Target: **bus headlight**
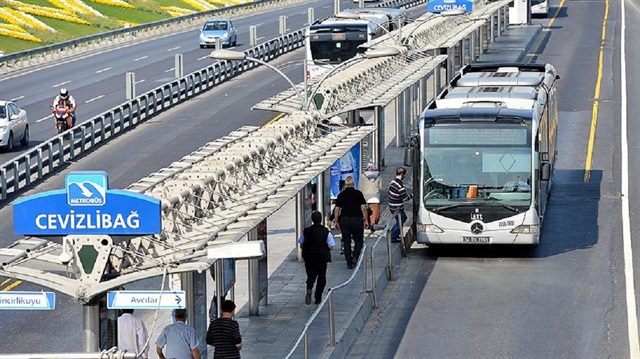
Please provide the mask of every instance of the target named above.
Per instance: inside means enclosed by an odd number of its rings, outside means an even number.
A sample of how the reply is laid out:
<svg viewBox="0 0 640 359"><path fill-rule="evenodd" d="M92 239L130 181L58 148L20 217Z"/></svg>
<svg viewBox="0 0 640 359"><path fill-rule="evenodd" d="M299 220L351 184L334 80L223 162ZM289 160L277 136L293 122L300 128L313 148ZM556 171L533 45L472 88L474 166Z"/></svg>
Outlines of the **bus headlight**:
<svg viewBox="0 0 640 359"><path fill-rule="evenodd" d="M511 233L516 234L534 234L538 232L540 227L539 225L519 225L511 231Z"/></svg>
<svg viewBox="0 0 640 359"><path fill-rule="evenodd" d="M444 231L439 227L435 225L431 224L417 224L417 231L419 232L432 233L443 233Z"/></svg>

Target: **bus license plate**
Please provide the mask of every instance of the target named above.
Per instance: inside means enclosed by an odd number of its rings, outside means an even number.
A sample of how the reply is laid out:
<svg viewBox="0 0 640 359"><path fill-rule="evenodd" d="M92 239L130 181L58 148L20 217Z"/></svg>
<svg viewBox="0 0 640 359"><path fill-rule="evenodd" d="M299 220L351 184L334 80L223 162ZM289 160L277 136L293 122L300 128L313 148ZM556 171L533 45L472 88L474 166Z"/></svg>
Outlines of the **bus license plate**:
<svg viewBox="0 0 640 359"><path fill-rule="evenodd" d="M486 244L490 244L491 242L491 238L489 237L477 237L463 236L462 238L462 242L465 243L471 243Z"/></svg>

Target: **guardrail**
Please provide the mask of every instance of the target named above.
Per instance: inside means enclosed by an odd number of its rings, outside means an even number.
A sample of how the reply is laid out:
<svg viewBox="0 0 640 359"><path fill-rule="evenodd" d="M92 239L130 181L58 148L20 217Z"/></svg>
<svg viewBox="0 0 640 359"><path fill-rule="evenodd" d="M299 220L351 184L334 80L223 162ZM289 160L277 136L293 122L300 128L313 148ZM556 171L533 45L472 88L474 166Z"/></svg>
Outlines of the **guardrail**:
<svg viewBox="0 0 640 359"><path fill-rule="evenodd" d="M15 193L45 178L67 165L68 161L91 150L100 144L132 128L136 125L179 103L186 101L239 74L258 66L256 62L244 61L221 61L151 90L100 115L83 122L71 129L48 140L25 152L0 166L0 202L7 200L11 193ZM298 30L254 47L244 52L249 56L268 61L304 45L304 30Z"/></svg>
<svg viewBox="0 0 640 359"><path fill-rule="evenodd" d="M213 16L218 17L227 17L243 15L249 13L283 6L291 3L302 2L301 0L263 0L201 12L115 30L71 40L30 50L0 56L0 73L5 73L22 68L48 63L55 60L64 59L70 56L91 51L118 44L151 37L161 34L183 30L200 26L202 21ZM394 0L374 5L376 7L409 7L428 2L426 0L416 0L412 1L402 0Z"/></svg>
<svg viewBox="0 0 640 359"><path fill-rule="evenodd" d="M236 16L252 12L278 7L295 2L300 2L300 0L262 0L244 4L236 5L182 16L115 30L71 40L30 50L0 56L0 73L6 73L18 69L46 63L56 60L63 59L69 56L104 48L104 47L146 38L163 34L200 26L202 21L213 16L218 17L225 17Z"/></svg>

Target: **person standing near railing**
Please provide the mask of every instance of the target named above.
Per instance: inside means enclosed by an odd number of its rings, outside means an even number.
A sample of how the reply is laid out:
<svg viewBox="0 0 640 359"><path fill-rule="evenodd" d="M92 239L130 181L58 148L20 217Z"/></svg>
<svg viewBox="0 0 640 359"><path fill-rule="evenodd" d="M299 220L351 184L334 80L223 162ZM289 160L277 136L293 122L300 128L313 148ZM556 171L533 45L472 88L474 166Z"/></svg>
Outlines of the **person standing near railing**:
<svg viewBox="0 0 640 359"><path fill-rule="evenodd" d="M394 226L391 230L391 242L396 243L400 242L399 238L401 234L402 227L407 219L407 216L404 209L404 203L412 197L407 192L403 181L406 176L406 170L403 166L396 169L396 177L390 182L388 190L389 204L389 209L396 222Z"/></svg>

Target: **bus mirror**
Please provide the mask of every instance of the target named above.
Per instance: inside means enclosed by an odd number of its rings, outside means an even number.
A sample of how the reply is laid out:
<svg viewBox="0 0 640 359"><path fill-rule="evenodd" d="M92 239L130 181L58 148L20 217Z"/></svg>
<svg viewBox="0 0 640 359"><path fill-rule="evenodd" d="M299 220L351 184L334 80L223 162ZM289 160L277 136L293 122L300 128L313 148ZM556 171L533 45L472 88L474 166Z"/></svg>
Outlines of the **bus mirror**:
<svg viewBox="0 0 640 359"><path fill-rule="evenodd" d="M550 164L547 162L541 164L541 170L540 179L543 181L549 181L550 179Z"/></svg>
<svg viewBox="0 0 640 359"><path fill-rule="evenodd" d="M408 148L406 148L404 154L404 165L408 167L411 167L413 163L414 152L414 148L410 147Z"/></svg>

